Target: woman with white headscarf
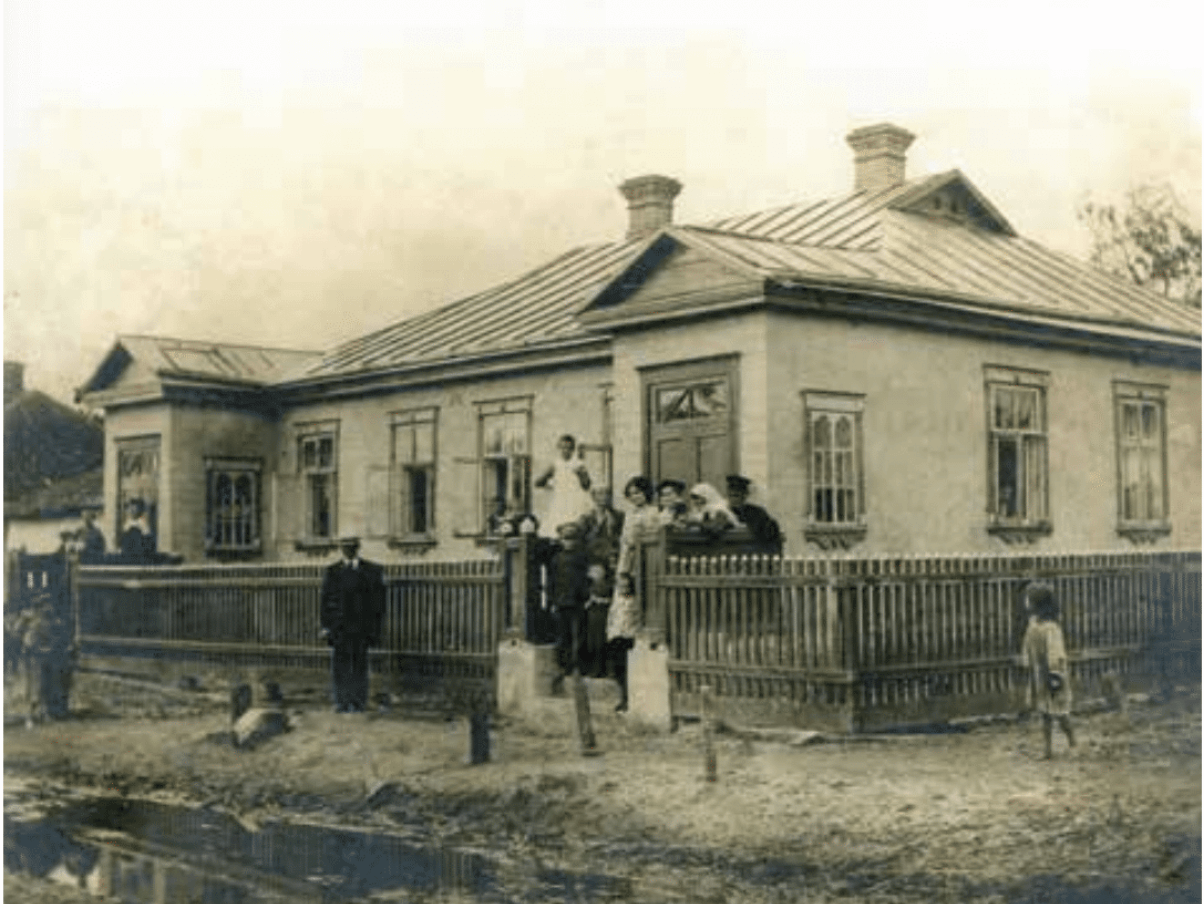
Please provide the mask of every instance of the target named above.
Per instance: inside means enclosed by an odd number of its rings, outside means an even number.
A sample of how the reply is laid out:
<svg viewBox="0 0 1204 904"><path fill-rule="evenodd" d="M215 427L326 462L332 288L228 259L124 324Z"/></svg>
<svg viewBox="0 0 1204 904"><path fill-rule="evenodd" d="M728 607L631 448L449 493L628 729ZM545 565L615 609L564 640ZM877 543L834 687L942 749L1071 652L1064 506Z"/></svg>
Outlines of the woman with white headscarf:
<svg viewBox="0 0 1204 904"><path fill-rule="evenodd" d="M690 508L687 514L687 523L696 527L708 534L717 535L734 528L743 527L743 523L731 510L724 496L709 483L701 482L691 488L689 498Z"/></svg>

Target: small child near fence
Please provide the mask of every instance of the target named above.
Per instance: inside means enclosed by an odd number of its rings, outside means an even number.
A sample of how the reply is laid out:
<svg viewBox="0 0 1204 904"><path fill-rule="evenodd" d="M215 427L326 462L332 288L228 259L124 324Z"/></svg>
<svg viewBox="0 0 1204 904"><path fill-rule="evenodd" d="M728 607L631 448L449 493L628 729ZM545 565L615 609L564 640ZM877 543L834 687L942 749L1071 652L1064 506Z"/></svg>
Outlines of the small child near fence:
<svg viewBox="0 0 1204 904"><path fill-rule="evenodd" d="M1025 633L1022 649L1022 660L1028 671L1028 686L1027 695L1030 706L1041 714L1045 759L1052 758L1053 722L1057 721L1071 747L1076 743L1070 719L1071 693L1069 681L1068 661L1063 633L1058 621L1059 607L1052 588L1042 583L1029 587L1028 598L1032 615Z"/></svg>

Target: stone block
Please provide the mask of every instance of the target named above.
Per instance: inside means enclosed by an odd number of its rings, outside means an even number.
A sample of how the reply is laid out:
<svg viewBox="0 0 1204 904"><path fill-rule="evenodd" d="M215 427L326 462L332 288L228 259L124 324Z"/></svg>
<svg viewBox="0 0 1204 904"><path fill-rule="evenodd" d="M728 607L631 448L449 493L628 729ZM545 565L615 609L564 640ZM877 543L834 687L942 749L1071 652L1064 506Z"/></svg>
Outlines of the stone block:
<svg viewBox="0 0 1204 904"><path fill-rule="evenodd" d="M501 642L498 649L497 706L499 713L507 715L518 715L531 706L532 701L553 696L553 682L558 673L555 648L551 645L540 645L517 639L506 639Z"/></svg>
<svg viewBox="0 0 1204 904"><path fill-rule="evenodd" d="M241 749L249 749L287 731L288 725L286 714L278 709L256 709L247 710L235 724L233 730L235 746Z"/></svg>
<svg viewBox="0 0 1204 904"><path fill-rule="evenodd" d="M638 638L628 654L628 685L629 701L628 720L657 730L670 731L672 723L670 700L670 683L668 666L669 652L666 644L655 639Z"/></svg>

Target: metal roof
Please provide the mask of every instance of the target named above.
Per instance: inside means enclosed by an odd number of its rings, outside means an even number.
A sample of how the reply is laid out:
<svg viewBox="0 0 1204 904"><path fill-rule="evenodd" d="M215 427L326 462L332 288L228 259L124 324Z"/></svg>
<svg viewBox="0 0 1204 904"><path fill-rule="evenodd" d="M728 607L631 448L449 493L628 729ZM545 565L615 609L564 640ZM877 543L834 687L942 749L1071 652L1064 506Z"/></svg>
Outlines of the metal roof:
<svg viewBox="0 0 1204 904"><path fill-rule="evenodd" d="M778 207L750 214L719 219L700 226L669 227L673 236L762 278L858 288L891 294L956 299L972 306L998 307L1043 323L1052 318L1093 325L1106 332L1133 329L1200 337L1199 312L1103 273L1080 261L1017 236L1004 218L957 170L914 179L876 193L861 191L833 199ZM649 241L628 241L577 248L507 283L338 346L317 359L299 363L281 382L306 381L455 359L592 335L576 316L648 247ZM921 201L952 185L972 198L987 228L919 212Z"/></svg>
<svg viewBox="0 0 1204 904"><path fill-rule="evenodd" d="M638 241L579 247L505 284L340 345L315 362L292 373L294 379L310 379L455 358L497 350L524 347L580 336L586 333L575 317L582 308L631 262L642 243Z"/></svg>
<svg viewBox="0 0 1204 904"><path fill-rule="evenodd" d="M161 376L195 377L256 384L267 384L280 378L291 369L321 356L319 352L294 350L162 337L121 335L117 344L136 360Z"/></svg>

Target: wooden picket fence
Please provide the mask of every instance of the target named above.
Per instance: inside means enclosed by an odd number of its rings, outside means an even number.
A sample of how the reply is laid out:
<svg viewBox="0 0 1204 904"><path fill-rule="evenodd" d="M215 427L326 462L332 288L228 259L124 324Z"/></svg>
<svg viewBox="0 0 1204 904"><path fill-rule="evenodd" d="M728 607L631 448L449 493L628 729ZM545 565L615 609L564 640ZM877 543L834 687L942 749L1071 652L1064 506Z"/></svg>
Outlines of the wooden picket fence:
<svg viewBox="0 0 1204 904"><path fill-rule="evenodd" d="M164 566L86 565L77 567L79 640L84 663L126 671L189 664L193 668L269 673L292 669L325 669L329 660L328 646L319 638L320 593L324 564L204 565ZM508 622L509 555L505 553L494 559L447 563L399 563L384 565L387 597L382 645L370 652L372 669L399 682L402 690L428 690L462 684L475 693L491 692L495 677L497 645Z"/></svg>
<svg viewBox="0 0 1204 904"><path fill-rule="evenodd" d="M665 555L653 546L645 555L648 625L669 644L673 711L683 714L699 711L701 687L710 686L721 706L742 719L859 731L910 723L933 723L956 717L1014 712L1022 703L1024 675L1016 662L1027 620L1021 590L1036 579L1051 584L1062 606L1061 620L1071 658L1072 684L1081 696L1097 693L1105 675L1117 674L1130 684L1178 676L1198 680L1200 664L1200 552L1061 555L1013 555L797 559L750 556Z"/></svg>

